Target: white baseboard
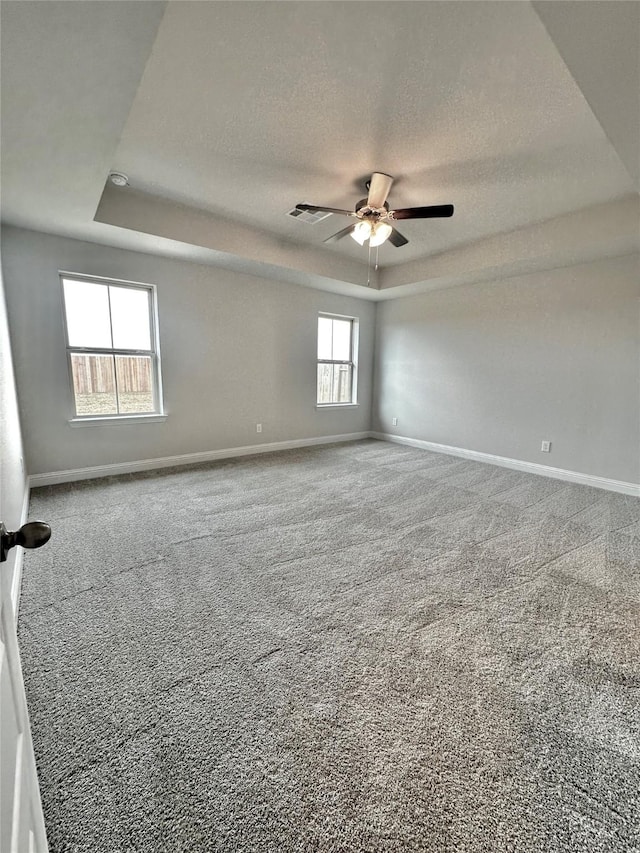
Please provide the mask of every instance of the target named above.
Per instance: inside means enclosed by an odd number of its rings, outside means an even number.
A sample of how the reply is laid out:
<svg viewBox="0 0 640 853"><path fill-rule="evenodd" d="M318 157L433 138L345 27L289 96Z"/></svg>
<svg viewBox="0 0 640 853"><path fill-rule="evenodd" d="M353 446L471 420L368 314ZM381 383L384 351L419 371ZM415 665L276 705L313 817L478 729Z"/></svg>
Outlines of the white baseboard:
<svg viewBox="0 0 640 853"><path fill-rule="evenodd" d="M371 432L370 436L377 439L411 446L439 453L455 456L548 477L630 495L640 498L640 484L631 483L557 468L553 467L465 449L391 434L376 432Z"/></svg>
<svg viewBox="0 0 640 853"><path fill-rule="evenodd" d="M156 458L36 474L29 476L23 509L23 524L27 517L29 489L37 487L177 466L202 463L223 459L304 447L373 438L406 445L553 478L640 497L640 485L632 483L591 475L456 447L374 431L364 431L355 433L292 440ZM16 577L21 573L17 569Z"/></svg>
<svg viewBox="0 0 640 853"><path fill-rule="evenodd" d="M21 586L24 551L22 547L15 547L14 552L13 575L11 585L11 599L13 607L16 625L18 620ZM29 509L30 489L29 477L25 482L25 487L20 519L20 527L27 522Z"/></svg>
<svg viewBox="0 0 640 853"><path fill-rule="evenodd" d="M29 487L34 488L43 486L118 475L175 466L198 464L223 459L279 451L310 446L365 439L370 437L370 433L365 431L356 433L292 440L193 453L150 459L44 473L31 475L29 479Z"/></svg>

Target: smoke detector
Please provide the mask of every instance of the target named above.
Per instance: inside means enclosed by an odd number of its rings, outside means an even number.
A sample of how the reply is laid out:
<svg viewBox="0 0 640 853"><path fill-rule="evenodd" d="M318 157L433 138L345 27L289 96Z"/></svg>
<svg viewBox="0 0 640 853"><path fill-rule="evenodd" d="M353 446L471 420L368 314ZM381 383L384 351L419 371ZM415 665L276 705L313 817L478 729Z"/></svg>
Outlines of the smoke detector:
<svg viewBox="0 0 640 853"><path fill-rule="evenodd" d="M117 172L111 172L109 175L109 179L114 186L121 187L128 186L129 182L128 178L125 174Z"/></svg>

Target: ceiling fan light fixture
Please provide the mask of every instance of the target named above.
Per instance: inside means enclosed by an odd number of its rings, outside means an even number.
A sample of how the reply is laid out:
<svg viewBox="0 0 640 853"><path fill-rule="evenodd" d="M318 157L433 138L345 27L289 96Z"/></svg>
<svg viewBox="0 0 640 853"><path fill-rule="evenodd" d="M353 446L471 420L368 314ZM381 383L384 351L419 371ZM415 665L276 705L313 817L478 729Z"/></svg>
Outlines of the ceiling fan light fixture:
<svg viewBox="0 0 640 853"><path fill-rule="evenodd" d="M350 236L363 247L365 241L371 236L372 232L371 224L368 222L363 220L356 225L350 235Z"/></svg>
<svg viewBox="0 0 640 853"><path fill-rule="evenodd" d="M377 222L373 228L370 238L370 246L375 247L379 246L385 242L392 232L392 228L388 223L382 222Z"/></svg>
<svg viewBox="0 0 640 853"><path fill-rule="evenodd" d="M369 239L369 248L376 248L388 240L395 247L402 247L410 241L389 224L388 220L394 223L398 220L452 217L455 207L451 204L434 205L408 208L390 209L387 199L393 181L392 177L383 173L374 172L371 176L371 180L367 182L368 196L356 203L354 211L324 206L311 205L306 203L299 203L290 215L297 216L301 213L318 214L337 214L357 218L357 224L347 226L324 240L325 243L334 243L349 235L361 246Z"/></svg>

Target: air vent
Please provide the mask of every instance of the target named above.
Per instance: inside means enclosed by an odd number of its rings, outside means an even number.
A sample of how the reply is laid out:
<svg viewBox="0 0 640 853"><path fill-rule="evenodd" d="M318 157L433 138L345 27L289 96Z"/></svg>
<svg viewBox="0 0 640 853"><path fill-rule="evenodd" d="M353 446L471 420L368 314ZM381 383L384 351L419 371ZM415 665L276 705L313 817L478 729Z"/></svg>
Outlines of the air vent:
<svg viewBox="0 0 640 853"><path fill-rule="evenodd" d="M332 213L324 212L313 212L302 211L295 208L287 212L290 217L296 218L300 221L310 224L314 224L327 218Z"/></svg>

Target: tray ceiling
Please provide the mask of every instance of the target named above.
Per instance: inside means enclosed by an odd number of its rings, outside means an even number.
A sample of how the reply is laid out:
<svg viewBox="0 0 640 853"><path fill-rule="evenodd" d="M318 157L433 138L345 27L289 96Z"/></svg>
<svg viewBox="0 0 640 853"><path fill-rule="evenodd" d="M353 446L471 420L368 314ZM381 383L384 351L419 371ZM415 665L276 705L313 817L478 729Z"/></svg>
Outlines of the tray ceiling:
<svg viewBox="0 0 640 853"><path fill-rule="evenodd" d="M403 286L428 281L428 267L452 254L556 219L562 224L592 208L605 214L619 203L631 212L628 239L614 251L633 250L634 148L638 151L637 122L638 27L639 3L416 2L143 2L1 3L3 22L3 217L6 222L149 251L158 251L257 272L263 262L269 276L285 269L304 284L364 285L367 251L348 238L328 248L322 241L348 223L336 215L310 226L285 215L299 201L349 208L365 195L364 180L374 169L396 177L389 198L392 207L454 203L453 219L400 222L408 247L381 246L376 290L401 293ZM103 191L109 170L127 173L131 187ZM579 43L599 48L600 74L593 74Z"/></svg>

